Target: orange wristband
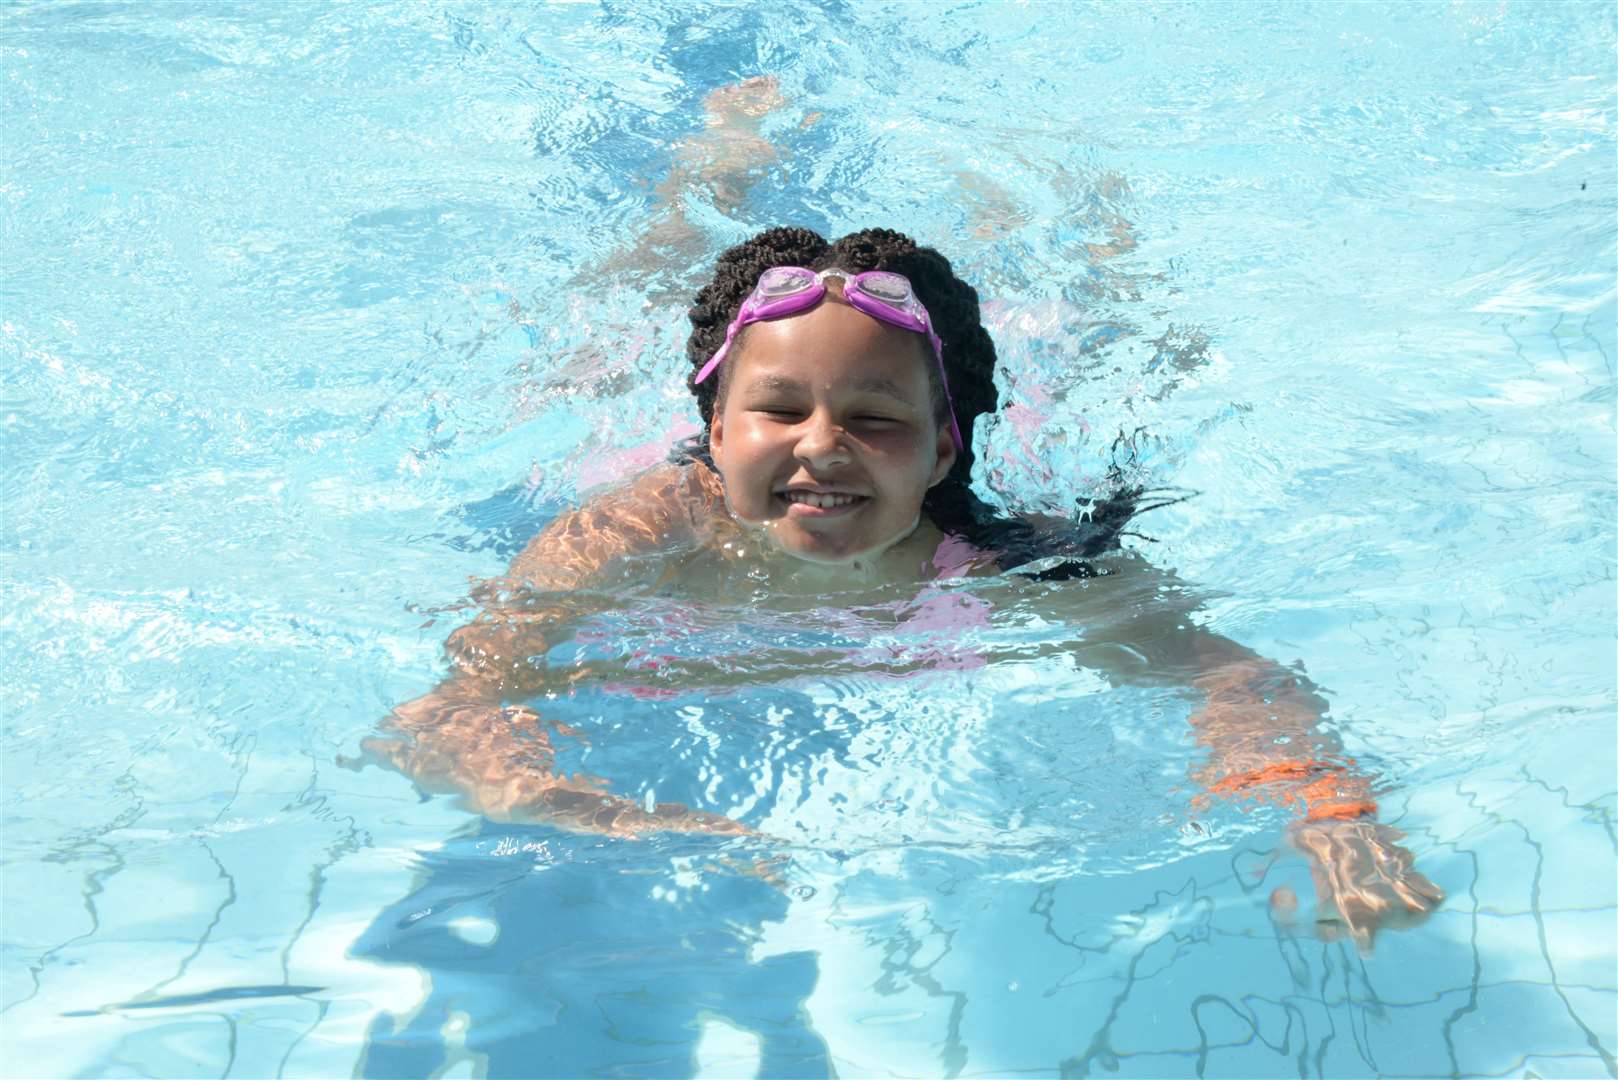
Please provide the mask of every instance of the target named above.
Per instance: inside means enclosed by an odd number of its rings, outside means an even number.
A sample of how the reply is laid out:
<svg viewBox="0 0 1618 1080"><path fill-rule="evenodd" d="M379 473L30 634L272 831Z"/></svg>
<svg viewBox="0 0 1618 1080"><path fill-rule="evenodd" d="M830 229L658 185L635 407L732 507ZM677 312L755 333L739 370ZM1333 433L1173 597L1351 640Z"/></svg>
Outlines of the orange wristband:
<svg viewBox="0 0 1618 1080"><path fill-rule="evenodd" d="M1307 781L1298 787L1275 792L1271 797L1281 805L1303 804L1306 820L1348 820L1376 814L1377 804L1371 799L1343 790L1345 780L1351 780L1345 766L1313 759L1291 759L1268 763L1260 768L1223 777L1208 786L1209 793L1234 797L1263 797L1260 789L1272 784ZM1352 777L1351 786L1365 787L1365 781ZM1352 759L1345 764L1352 767Z"/></svg>

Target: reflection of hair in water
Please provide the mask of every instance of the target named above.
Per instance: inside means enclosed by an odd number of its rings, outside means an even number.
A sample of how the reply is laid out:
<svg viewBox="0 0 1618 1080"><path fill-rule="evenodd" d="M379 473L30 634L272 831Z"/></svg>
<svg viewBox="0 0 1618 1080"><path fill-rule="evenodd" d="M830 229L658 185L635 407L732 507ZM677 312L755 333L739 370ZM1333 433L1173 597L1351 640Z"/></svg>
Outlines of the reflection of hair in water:
<svg viewBox="0 0 1618 1080"><path fill-rule="evenodd" d="M386 963L418 966L432 976L427 999L408 1017L380 1013L369 1027L359 1075L433 1076L467 1052L485 1056L490 1076L691 1075L706 1021L751 1033L758 1042L760 1076L829 1075L827 1044L809 1025L803 1007L819 976L814 954L790 952L755 959L751 952L764 923L782 918L789 897L761 878L714 868L719 853L713 839L665 835L634 846L603 847L598 840L549 829L482 822L443 849L419 853L424 873L413 893L381 911L352 949L355 955ZM700 888L682 884L679 869L693 861L703 867Z"/></svg>
<svg viewBox="0 0 1618 1080"><path fill-rule="evenodd" d="M943 512L933 520L944 530L961 536L975 546L994 553L1001 570L1028 569L1021 572L1039 581L1093 577L1098 572L1085 561L1118 549L1123 535L1143 536L1126 528L1137 515L1181 501L1190 495L1169 488L1149 488L1126 481L1126 465L1133 461L1139 431L1129 436L1121 432L1112 445L1112 461L1105 476L1109 494L1076 506L1075 517L1002 513L982 500L963 483L946 494L953 502L940 508Z"/></svg>
<svg viewBox="0 0 1618 1080"><path fill-rule="evenodd" d="M888 270L907 276L942 342L946 375L965 446L947 478L929 491L922 508L935 525L997 555L1002 570L1044 560L1055 561L1035 575L1045 580L1089 576L1095 572L1081 561L1115 549L1133 516L1179 499L1126 482L1117 460L1120 444L1133 448L1121 434L1108 477L1111 492L1072 517L1037 518L999 513L970 490L974 425L979 417L996 411L999 399L994 380L996 349L983 323L976 290L956 276L946 256L890 229L867 229L830 242L806 228L774 228L721 253L712 280L699 291L688 313L692 328L686 348L693 376L722 345L728 326L764 271L777 266L802 266L817 270L836 267L853 272ZM678 444L670 457L677 462L699 460L708 465L706 428L711 424L722 379L710 379L692 388L706 430Z"/></svg>

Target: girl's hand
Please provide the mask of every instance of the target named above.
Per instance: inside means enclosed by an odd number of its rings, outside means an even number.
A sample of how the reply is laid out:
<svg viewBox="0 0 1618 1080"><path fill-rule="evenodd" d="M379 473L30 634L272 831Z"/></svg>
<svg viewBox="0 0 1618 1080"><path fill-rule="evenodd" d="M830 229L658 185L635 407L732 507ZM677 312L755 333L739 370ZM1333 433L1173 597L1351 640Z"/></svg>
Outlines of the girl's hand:
<svg viewBox="0 0 1618 1080"><path fill-rule="evenodd" d="M1321 910L1334 908L1361 950L1369 950L1376 929L1417 923L1444 901L1444 892L1413 867L1414 855L1397 842L1405 835L1392 827L1369 820L1327 820L1299 822L1290 829L1290 841L1309 858Z"/></svg>
<svg viewBox="0 0 1618 1080"><path fill-rule="evenodd" d="M680 803L659 803L649 812L639 803L558 777L538 791L530 793L495 813L485 808L483 813L498 820L541 822L583 833L596 833L632 840L656 832L704 833L727 835L758 835L755 830L722 815L692 809Z"/></svg>

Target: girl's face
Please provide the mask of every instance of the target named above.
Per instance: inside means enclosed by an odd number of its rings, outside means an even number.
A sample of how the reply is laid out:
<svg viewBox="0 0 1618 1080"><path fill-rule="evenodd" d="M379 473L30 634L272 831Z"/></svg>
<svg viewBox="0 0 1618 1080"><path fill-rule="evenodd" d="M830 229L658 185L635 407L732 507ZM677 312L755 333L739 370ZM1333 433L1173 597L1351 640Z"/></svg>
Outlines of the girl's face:
<svg viewBox="0 0 1618 1080"><path fill-rule="evenodd" d="M928 368L935 361L924 337L883 323L850 307L831 282L826 299L809 311L748 326L741 348L730 354L727 389L711 423L710 446L732 513L742 522L763 527L783 551L814 562L840 563L879 552L908 536L918 524L925 492L947 475L957 456L948 430L935 422Z"/></svg>

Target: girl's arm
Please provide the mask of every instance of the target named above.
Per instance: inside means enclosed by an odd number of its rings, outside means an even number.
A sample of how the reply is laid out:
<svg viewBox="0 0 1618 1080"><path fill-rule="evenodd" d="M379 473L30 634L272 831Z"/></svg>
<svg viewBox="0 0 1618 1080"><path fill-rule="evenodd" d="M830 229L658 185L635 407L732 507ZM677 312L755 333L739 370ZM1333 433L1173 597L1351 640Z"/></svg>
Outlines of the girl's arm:
<svg viewBox="0 0 1618 1080"><path fill-rule="evenodd" d="M661 466L551 522L514 560L507 576L473 590L484 609L472 622L451 634L445 648L452 662L449 676L429 693L395 708L382 725L384 734L362 743L370 757L413 778L423 789L458 793L469 809L497 820L542 820L584 831L630 834L656 830L742 832L746 829L727 818L663 803L651 810L604 791L595 778L555 773L549 726L531 708L506 706L507 699L532 694L554 679L532 662L582 620L613 605L606 589L628 575L633 561L690 541L716 493L711 476L699 467Z"/></svg>
<svg viewBox="0 0 1618 1080"><path fill-rule="evenodd" d="M1338 741L1319 726L1328 705L1304 678L1233 642L1199 629L1188 629L1189 643L1200 661L1190 682L1205 698L1190 720L1198 741L1209 749L1207 762L1196 775L1209 797L1264 798L1295 808L1297 815L1288 837L1309 858L1319 901L1336 909L1358 945L1368 947L1376 928L1420 919L1442 902L1444 892L1413 868L1414 855L1398 843L1404 834L1377 821L1377 804L1372 795L1372 777L1344 754Z"/></svg>
<svg viewBox="0 0 1618 1080"><path fill-rule="evenodd" d="M445 645L452 667L448 678L429 695L456 701L492 701L534 693L555 679L532 661L588 617L610 609L618 602L610 590L646 573L645 561L694 540L699 519L710 513L718 497L715 478L701 466L662 465L646 471L626 485L593 498L585 506L558 516L516 556L504 577L483 582L472 591L482 610L470 623L452 632Z"/></svg>
<svg viewBox="0 0 1618 1080"><path fill-rule="evenodd" d="M1231 640L1197 626L1191 616L1197 604L1181 581L1135 557L1116 557L1107 565L1116 572L1086 590L1085 604L1105 604L1105 612L1088 611L1085 621L1109 641L1129 645L1147 661L1135 667L1107 672L1118 681L1160 683L1166 680L1193 688L1201 698L1189 720L1195 737L1208 754L1193 776L1201 788L1200 803L1217 798L1269 800L1296 811L1288 839L1308 856L1322 907L1335 907L1357 942L1366 946L1377 928L1423 917L1443 900L1443 892L1413 868L1413 855L1398 843L1403 834L1378 822L1372 776L1345 754L1339 740L1320 723L1329 705L1305 677Z"/></svg>

